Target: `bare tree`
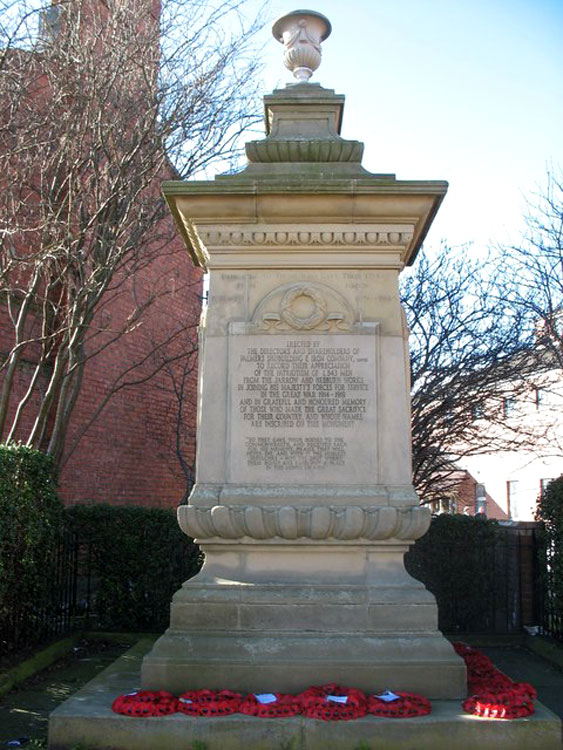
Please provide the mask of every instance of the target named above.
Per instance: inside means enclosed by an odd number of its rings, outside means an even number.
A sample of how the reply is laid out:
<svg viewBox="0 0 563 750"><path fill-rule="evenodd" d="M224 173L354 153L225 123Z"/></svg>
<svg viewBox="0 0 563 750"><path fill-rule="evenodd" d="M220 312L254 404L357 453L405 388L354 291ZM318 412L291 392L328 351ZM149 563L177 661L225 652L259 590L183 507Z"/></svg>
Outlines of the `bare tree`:
<svg viewBox="0 0 563 750"><path fill-rule="evenodd" d="M536 335L541 354L547 362L563 370L563 175L556 170L548 172L545 187L529 202L526 219L527 231L520 244L502 250L513 270L512 283L509 296L511 303L535 321Z"/></svg>
<svg viewBox="0 0 563 750"><path fill-rule="evenodd" d="M98 414L114 391L142 382L158 371L191 357L193 346L185 347L185 338L194 327L201 278L182 279L171 291L170 268L177 268L178 245L158 187L163 178L192 176L214 164L236 158L240 134L254 121L257 68L251 45L258 24L243 25L239 11L245 0L220 0L216 3L145 0L67 0L42 8L11 0L0 0L0 47L0 298L1 330L10 332L0 340L0 435L7 441L22 439L27 445L41 447L62 461L70 418L80 395L86 363L144 326L148 311L184 286L186 315L164 330L143 332L145 342L152 341L154 357L146 350L113 377L113 385L100 398ZM40 17L39 34L33 21Z"/></svg>
<svg viewBox="0 0 563 750"><path fill-rule="evenodd" d="M507 293L509 273L493 256L484 260L472 259L468 248L454 249L444 246L432 259L422 253L412 270L404 274L401 292L410 332L412 395L413 468L414 482L423 502L431 501L437 494L446 493L459 479L457 462L464 457L492 452L536 447L540 435L521 421L507 420L507 405L529 396L537 367L534 351L534 332L528 312L513 304Z"/></svg>
<svg viewBox="0 0 563 750"><path fill-rule="evenodd" d="M173 427L173 449L170 453L170 459L178 462L184 478L185 491L183 497L179 500L181 504L187 503L189 495L195 481L195 467L193 459L196 438L197 418L197 391L193 386L197 376L197 366L198 350L197 343L192 336L188 335L183 343L182 355L176 362L156 351L152 354L157 367L161 368L164 375L163 384L158 386L173 394L173 398L169 401L169 411L167 417Z"/></svg>

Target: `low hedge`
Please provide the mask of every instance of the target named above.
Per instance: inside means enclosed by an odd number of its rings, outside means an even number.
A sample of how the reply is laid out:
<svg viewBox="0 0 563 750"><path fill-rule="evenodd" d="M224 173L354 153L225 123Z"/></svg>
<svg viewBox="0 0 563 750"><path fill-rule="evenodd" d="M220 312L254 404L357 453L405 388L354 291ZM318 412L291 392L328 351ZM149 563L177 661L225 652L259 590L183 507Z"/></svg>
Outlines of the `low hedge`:
<svg viewBox="0 0 563 750"><path fill-rule="evenodd" d="M202 555L198 547L180 530L173 510L135 506L83 505L65 508L57 496L54 466L50 457L38 451L21 446L0 446L0 653L33 647L72 628L97 628L114 631L156 632L168 626L170 598L184 581L197 573L202 563Z"/></svg>
<svg viewBox="0 0 563 750"><path fill-rule="evenodd" d="M543 521L543 549L544 559L541 567L544 587L550 593L545 599L545 618L548 629L558 634L559 638L563 637L563 475L548 484L547 488L543 491L539 500L537 514L538 520Z"/></svg>
<svg viewBox="0 0 563 750"><path fill-rule="evenodd" d="M52 569L49 563L54 558L64 517L63 506L57 495L53 461L50 457L38 451L22 446L8 446L0 445L0 628L1 638L0 645L6 648L9 633L9 640L26 641L40 630L44 612L51 600Z"/></svg>
<svg viewBox="0 0 563 750"><path fill-rule="evenodd" d="M414 544L405 556L405 567L413 577L423 582L436 598L439 609L439 628L446 632L482 633L495 631L496 603L503 598L496 590L499 584L505 585L498 574L499 567L503 564L506 551L506 540L502 537L503 530L496 521L461 515L442 514L433 518L428 532Z"/></svg>
<svg viewBox="0 0 563 750"><path fill-rule="evenodd" d="M180 529L173 511L166 509L98 504L73 506L66 510L67 527L75 539L79 549L79 579L89 574L93 593L89 608L94 612L96 626L106 630L145 631L161 631L169 624L169 605L172 596L185 580L198 573L203 559L200 550Z"/></svg>

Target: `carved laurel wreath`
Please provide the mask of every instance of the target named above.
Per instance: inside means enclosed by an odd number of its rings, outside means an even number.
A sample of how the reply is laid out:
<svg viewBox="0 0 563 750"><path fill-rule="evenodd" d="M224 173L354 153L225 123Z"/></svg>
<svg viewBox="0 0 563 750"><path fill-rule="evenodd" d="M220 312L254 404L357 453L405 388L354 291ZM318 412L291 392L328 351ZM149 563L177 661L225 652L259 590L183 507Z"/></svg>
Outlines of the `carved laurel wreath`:
<svg viewBox="0 0 563 750"><path fill-rule="evenodd" d="M325 320L327 312L326 303L322 296L313 286L304 284L295 286L287 291L282 300L281 305L281 313L284 320L289 326L299 330L309 330L314 328ZM296 314L292 308L295 302L299 297L306 297L312 300L314 307L313 311L307 316L300 316Z"/></svg>

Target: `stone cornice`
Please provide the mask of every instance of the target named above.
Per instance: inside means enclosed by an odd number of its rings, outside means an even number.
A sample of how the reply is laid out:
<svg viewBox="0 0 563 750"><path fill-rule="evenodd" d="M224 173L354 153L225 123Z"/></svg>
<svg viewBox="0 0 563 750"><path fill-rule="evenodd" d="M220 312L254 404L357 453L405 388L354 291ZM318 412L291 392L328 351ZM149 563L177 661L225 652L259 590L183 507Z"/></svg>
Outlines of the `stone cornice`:
<svg viewBox="0 0 563 750"><path fill-rule="evenodd" d="M373 225L357 227L328 225L320 227L308 225L297 226L279 225L258 225L253 227L238 225L223 225L219 228L202 227L199 233L202 242L208 247L228 246L234 248L249 246L274 246L278 247L295 246L303 248L310 246L337 246L354 247L358 245L394 247L404 247L412 240L413 230L412 225Z"/></svg>
<svg viewBox="0 0 563 750"><path fill-rule="evenodd" d="M359 236L366 236L370 231L368 225L387 225L389 229L375 229L374 232L410 232L412 236L407 242L403 236L397 243L386 243L381 239L375 240L374 247L395 246L400 252L400 257L392 262L393 268L412 263L447 189L446 182L401 182L390 179L359 179L314 181L285 179L277 181L225 181L187 183L181 182L168 182L164 184L164 193L194 263L207 270L209 264L208 249L202 235L207 232L220 232L223 224L231 225L234 219L255 234L263 230L259 225L314 224L340 223ZM313 243L302 243L309 249L324 247L322 242L317 243L315 237L322 234L324 227L309 227ZM364 267L372 265L363 252L360 258L352 259L354 267ZM215 267L235 267L230 260L226 266L216 257ZM367 243L353 241L350 246L366 249ZM242 247L256 246L256 242L244 240ZM278 267L277 263L266 263L264 267ZM397 225L410 227L406 230L396 229ZM242 267L250 267L241 257ZM289 226L275 231L290 231ZM270 251L274 243L267 243ZM326 244L337 246L337 241Z"/></svg>
<svg viewBox="0 0 563 750"><path fill-rule="evenodd" d="M411 194L435 195L443 197L447 191L448 185L447 181L397 181L392 174L353 178L323 180L319 175L311 175L310 179L299 177L276 180L272 179L263 181L251 180L237 181L237 174L232 175L221 175L214 181L165 181L162 185L164 196L217 194L228 195L253 195L261 193L320 193L353 194L357 193L398 195Z"/></svg>

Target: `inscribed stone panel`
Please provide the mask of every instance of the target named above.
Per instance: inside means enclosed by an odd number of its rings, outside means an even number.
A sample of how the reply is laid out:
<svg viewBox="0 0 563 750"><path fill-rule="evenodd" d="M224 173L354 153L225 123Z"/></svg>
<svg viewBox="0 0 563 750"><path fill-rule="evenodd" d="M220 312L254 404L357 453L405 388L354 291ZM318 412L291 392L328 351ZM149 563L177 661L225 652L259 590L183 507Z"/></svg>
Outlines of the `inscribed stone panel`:
<svg viewBox="0 0 563 750"><path fill-rule="evenodd" d="M375 334L309 335L230 335L229 340L229 435L230 481L238 483L291 484L331 483L358 484L376 481L376 373Z"/></svg>

